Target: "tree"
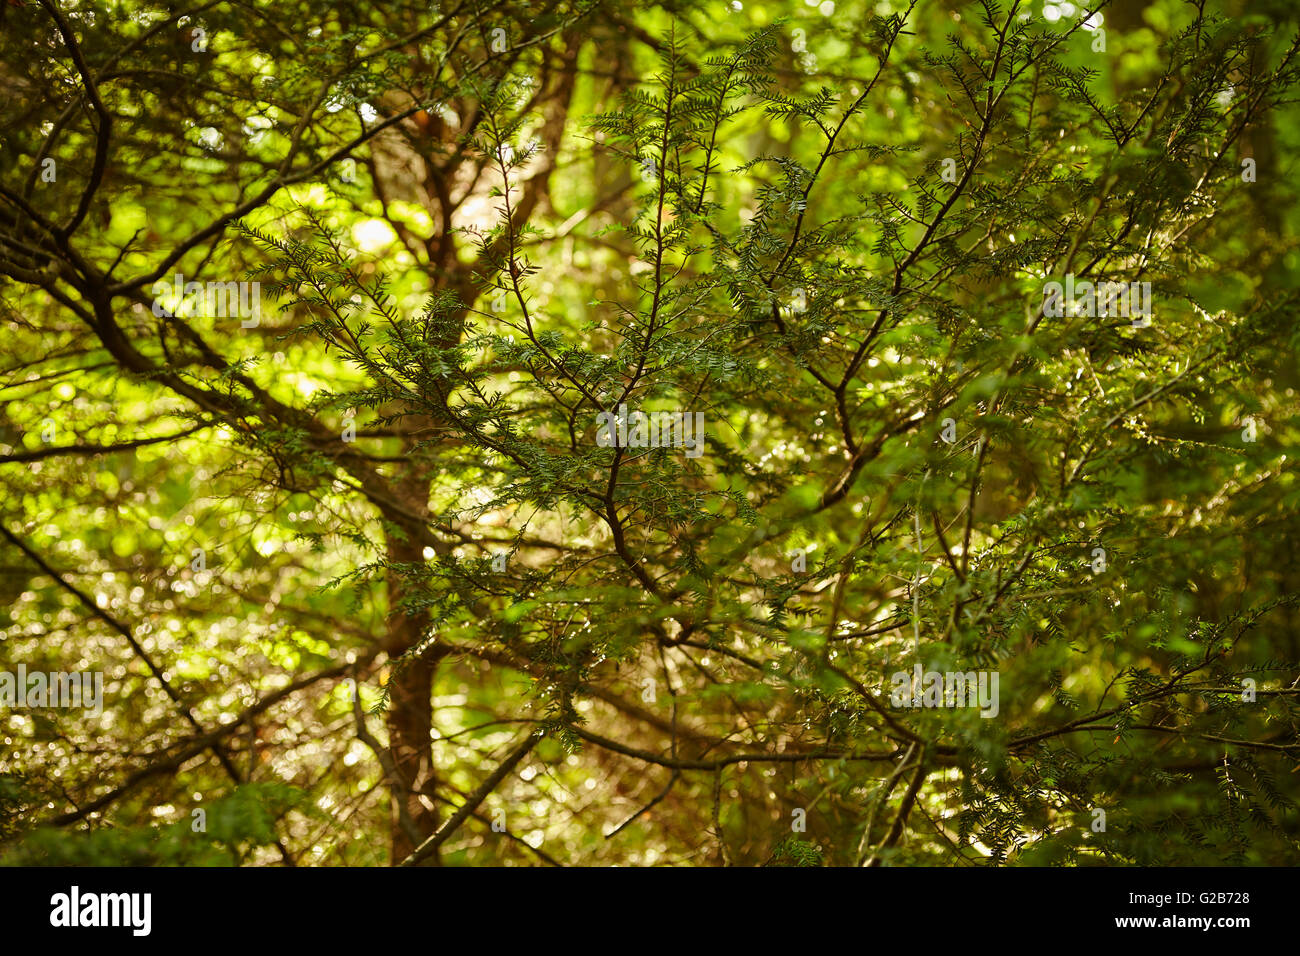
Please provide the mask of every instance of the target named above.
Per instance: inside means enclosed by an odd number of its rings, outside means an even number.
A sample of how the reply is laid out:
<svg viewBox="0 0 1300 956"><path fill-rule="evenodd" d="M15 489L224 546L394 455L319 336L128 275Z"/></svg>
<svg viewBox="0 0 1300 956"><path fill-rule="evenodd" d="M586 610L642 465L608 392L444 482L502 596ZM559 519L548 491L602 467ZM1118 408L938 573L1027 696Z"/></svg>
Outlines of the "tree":
<svg viewBox="0 0 1300 956"><path fill-rule="evenodd" d="M1295 571L1284 537L1294 526L1293 195L1282 169L1297 48L1267 18L1160 3L1144 8L1145 30L1115 31L1100 11L982 4L767 11L670 4L627 15L600 5L298 6L269 13L216 3L183 15L141 4L131 18L42 0L0 53L18 97L5 111L5 160L23 175L0 186L0 260L14 350L5 377L9 640L13 661L57 672L105 661L106 715L15 713L9 727L24 743L2 791L14 861L101 859L126 846L142 859L371 862L383 827L392 863L685 861L730 864L1282 862L1295 850ZM202 837L178 819L211 802L223 827Z"/></svg>

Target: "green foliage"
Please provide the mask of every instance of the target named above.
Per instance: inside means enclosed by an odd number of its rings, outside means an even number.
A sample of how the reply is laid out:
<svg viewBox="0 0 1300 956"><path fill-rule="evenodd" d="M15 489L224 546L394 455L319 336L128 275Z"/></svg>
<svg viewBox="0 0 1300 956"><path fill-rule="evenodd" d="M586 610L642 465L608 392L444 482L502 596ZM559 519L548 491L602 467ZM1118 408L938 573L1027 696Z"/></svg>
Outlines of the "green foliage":
<svg viewBox="0 0 1300 956"><path fill-rule="evenodd" d="M0 856L0 866L235 866L249 859L253 849L277 842L276 824L290 810L304 810L318 821L321 815L312 811L303 792L277 783L254 783L237 787L226 796L203 803L204 829L198 831L198 817L183 818L163 826L108 827L72 834L42 827L32 831L11 851Z"/></svg>
<svg viewBox="0 0 1300 956"><path fill-rule="evenodd" d="M536 723L548 737L476 807L442 852L449 863L1021 864L1284 863L1296 852L1296 530L1298 206L1285 161L1296 134L1294 15L1156 0L1082 20L1017 4L729 4L693 2L623 11L597 4L524 4L481 11L300 2L258 13L273 29L248 29L234 8L210 7L206 59L175 51L171 14L144 4L137 19L78 13L80 53L93 65L112 148L67 85L73 51L31 57L29 40L0 40L0 67L18 91L0 155L20 181L0 194L0 280L14 352L0 380L0 471L7 488L1 583L10 604L0 662L106 672L106 715L12 713L0 733L20 744L0 781L0 835L13 861L377 863L463 806ZM156 314L152 284L173 274L259 283L269 307L255 329L228 315ZM908 706L891 699L892 680L916 668L998 674L998 708ZM1150 282L1152 321L1049 309L1048 283ZM600 424L622 411L703 417L699 446L602 443ZM207 835L143 821L213 792ZM99 812L78 810L122 780L137 781ZM176 87L132 78L159 60ZM36 159L55 157L60 179L41 186ZM806 810L807 834L785 837L794 808Z"/></svg>

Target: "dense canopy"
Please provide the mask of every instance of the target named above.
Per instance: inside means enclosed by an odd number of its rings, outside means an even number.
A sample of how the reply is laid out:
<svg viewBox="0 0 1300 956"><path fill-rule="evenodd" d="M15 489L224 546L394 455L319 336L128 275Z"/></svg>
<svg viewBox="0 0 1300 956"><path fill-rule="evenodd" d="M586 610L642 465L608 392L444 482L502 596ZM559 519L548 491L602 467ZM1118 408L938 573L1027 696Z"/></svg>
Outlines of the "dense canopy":
<svg viewBox="0 0 1300 956"><path fill-rule="evenodd" d="M0 855L7 864L902 865L1294 864L1300 828L1297 452L1298 10L1284 1L962 2L955 0L542 0L538 2L7 0L0 14Z"/></svg>

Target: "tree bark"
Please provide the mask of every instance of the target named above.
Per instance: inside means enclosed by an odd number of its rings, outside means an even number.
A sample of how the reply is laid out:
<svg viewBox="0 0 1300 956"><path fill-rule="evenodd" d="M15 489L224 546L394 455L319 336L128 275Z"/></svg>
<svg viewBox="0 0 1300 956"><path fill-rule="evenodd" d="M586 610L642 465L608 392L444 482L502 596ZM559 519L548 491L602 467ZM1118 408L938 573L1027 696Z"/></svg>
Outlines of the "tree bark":
<svg viewBox="0 0 1300 956"><path fill-rule="evenodd" d="M437 656L428 653L419 658L403 661L394 667L389 679L390 692L386 720L390 751L399 779L390 783L392 862L394 866L413 852L417 844L400 822L403 807L423 841L437 829L438 819L434 795L437 779L431 744L433 683L438 664ZM387 573L388 605L385 650L395 660L420 643L429 625L428 613L411 613L402 603L412 587L400 572L390 568ZM423 535L404 520L389 531L385 549L390 564L408 565L424 563ZM398 487L408 512L423 513L426 507L427 481L422 468L408 468ZM425 865L439 865L437 853L424 860Z"/></svg>

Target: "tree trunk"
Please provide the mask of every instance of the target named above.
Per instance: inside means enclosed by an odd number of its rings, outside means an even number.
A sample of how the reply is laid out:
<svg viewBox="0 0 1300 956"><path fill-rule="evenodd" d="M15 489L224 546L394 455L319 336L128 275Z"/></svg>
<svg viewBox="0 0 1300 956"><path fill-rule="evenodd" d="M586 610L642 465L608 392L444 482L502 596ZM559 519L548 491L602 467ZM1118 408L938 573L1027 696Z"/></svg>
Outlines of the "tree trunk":
<svg viewBox="0 0 1300 956"><path fill-rule="evenodd" d="M429 655L396 665L390 677L390 692L386 720L390 751L399 779L390 784L392 863L397 865L416 848L402 820L403 806L422 841L435 831L438 821L434 793L437 780L431 744L433 680L437 669L437 657ZM390 658L394 660L422 641L430 622L426 613L410 613L401 603L411 587L403 575L391 569L387 572L388 608L385 648ZM425 561L422 536L417 530L401 527L408 519L389 532L386 550L389 562L399 564L419 564ZM399 487L404 501L418 515L426 510L421 489L427 488L427 480L418 468L404 474ZM426 865L439 865L437 853L425 860Z"/></svg>

